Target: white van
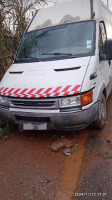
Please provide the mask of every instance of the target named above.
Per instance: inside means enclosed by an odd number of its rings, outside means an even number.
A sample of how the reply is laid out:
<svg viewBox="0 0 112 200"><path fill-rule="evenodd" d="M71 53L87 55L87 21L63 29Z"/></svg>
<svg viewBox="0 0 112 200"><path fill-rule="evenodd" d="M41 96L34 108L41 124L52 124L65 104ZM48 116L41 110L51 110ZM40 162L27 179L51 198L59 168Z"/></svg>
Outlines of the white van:
<svg viewBox="0 0 112 200"><path fill-rule="evenodd" d="M112 37L112 12L99 0L72 0L74 1L61 3L54 6L38 10L35 15L24 34L17 53L15 61L5 74L0 84L0 115L13 121L22 126L24 130L33 129L43 130L52 129L71 130L82 129L88 126L92 123L99 128L104 128L106 117L106 101L112 89Z"/></svg>

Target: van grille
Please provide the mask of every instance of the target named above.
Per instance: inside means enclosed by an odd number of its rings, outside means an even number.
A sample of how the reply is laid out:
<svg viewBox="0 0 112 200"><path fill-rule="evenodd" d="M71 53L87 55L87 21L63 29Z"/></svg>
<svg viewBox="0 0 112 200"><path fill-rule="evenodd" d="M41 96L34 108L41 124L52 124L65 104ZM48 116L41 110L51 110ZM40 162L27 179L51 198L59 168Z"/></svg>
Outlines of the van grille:
<svg viewBox="0 0 112 200"><path fill-rule="evenodd" d="M39 122L42 123L49 123L50 122L50 118L46 117L40 118L42 117L33 117L19 116L15 116L15 117L18 122L27 123L25 122L29 123L28 122L32 123L30 122L35 123L33 122L37 123Z"/></svg>
<svg viewBox="0 0 112 200"><path fill-rule="evenodd" d="M48 99L50 100L46 99L24 99L14 98L12 99L11 97L10 102L10 106L14 108L18 108L33 109L58 109L58 99Z"/></svg>

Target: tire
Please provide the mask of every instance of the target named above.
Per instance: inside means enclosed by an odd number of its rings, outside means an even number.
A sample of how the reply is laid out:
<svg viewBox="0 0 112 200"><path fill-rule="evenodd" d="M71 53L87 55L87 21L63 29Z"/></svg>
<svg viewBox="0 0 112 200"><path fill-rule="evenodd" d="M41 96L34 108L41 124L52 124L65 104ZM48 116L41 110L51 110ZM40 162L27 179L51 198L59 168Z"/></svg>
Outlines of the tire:
<svg viewBox="0 0 112 200"><path fill-rule="evenodd" d="M98 117L96 121L94 123L95 128L99 129L103 129L105 125L106 121L106 100L103 94L102 95L102 96L99 102L98 111Z"/></svg>

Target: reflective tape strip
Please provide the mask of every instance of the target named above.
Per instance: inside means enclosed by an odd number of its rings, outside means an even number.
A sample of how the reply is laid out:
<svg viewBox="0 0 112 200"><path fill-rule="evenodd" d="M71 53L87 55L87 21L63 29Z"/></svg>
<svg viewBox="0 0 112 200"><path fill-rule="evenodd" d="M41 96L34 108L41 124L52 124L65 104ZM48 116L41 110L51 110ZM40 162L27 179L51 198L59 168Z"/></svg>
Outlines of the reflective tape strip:
<svg viewBox="0 0 112 200"><path fill-rule="evenodd" d="M8 96L22 98L37 98L52 97L63 96L74 95L80 93L81 89L81 85L69 85L65 86L62 86L46 88L23 88L25 89L17 88L12 88L4 87L0 88L0 95L4 96Z"/></svg>

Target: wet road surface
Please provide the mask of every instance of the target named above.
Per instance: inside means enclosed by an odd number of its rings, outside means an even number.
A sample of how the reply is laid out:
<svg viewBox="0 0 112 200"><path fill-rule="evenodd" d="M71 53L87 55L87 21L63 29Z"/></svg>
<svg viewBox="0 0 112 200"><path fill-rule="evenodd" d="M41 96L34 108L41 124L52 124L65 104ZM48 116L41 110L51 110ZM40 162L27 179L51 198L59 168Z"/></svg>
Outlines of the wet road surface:
<svg viewBox="0 0 112 200"><path fill-rule="evenodd" d="M78 132L74 131L68 132L57 132L53 131L45 132L29 132L19 133L16 129L7 137L6 137L0 141L0 200L95 200L112 200L112 99L112 94L108 101L107 110L107 120L105 128L101 131L95 130L89 128ZM56 140L61 138L65 138L73 143L70 156L65 156L61 148L58 152L53 152L50 147Z"/></svg>

